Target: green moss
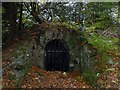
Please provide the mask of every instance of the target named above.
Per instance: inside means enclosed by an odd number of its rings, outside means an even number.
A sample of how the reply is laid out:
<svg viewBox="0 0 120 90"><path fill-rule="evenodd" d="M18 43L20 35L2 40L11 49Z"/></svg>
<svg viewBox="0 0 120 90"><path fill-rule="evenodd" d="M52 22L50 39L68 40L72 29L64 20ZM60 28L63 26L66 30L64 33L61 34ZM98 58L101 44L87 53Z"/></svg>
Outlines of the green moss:
<svg viewBox="0 0 120 90"><path fill-rule="evenodd" d="M70 28L75 31L79 31L77 30L80 29L81 26L76 23L69 24L71 23L68 22L63 22L62 25L68 28Z"/></svg>
<svg viewBox="0 0 120 90"><path fill-rule="evenodd" d="M93 87L97 87L98 86L97 81L97 77L95 73L89 70L85 70L87 71L84 71L82 75L84 79L88 81Z"/></svg>
<svg viewBox="0 0 120 90"><path fill-rule="evenodd" d="M116 38L108 38L101 36L99 36L95 34L93 34L93 36L92 34L90 38L88 38L89 43L96 47L98 50L98 51L102 52L109 51L117 51L118 49L118 47L116 43L118 42L118 39Z"/></svg>
<svg viewBox="0 0 120 90"><path fill-rule="evenodd" d="M76 76L76 80L79 80L77 81L81 80L82 77L78 76L77 78Z"/></svg>
<svg viewBox="0 0 120 90"><path fill-rule="evenodd" d="M16 87L19 87L22 81L25 77L25 76L27 73L30 66L29 62L26 62L22 71L21 72L19 77L17 78L16 79Z"/></svg>
<svg viewBox="0 0 120 90"><path fill-rule="evenodd" d="M16 79L16 75L14 73L10 73L9 77L7 77L11 80L15 80Z"/></svg>
<svg viewBox="0 0 120 90"><path fill-rule="evenodd" d="M18 70L19 76L16 78L15 83L16 87L20 87L20 85L22 81L25 77L25 76L28 72L30 65L31 67L30 62L30 57L28 57L26 56L26 52L29 50L25 47L20 47L22 48L18 48L22 51L21 52L23 51L21 50L26 51L25 53L23 52L24 53L20 53L17 55L21 54L19 55L24 54L24 58L18 59L22 62L23 66L22 68L19 72Z"/></svg>
<svg viewBox="0 0 120 90"><path fill-rule="evenodd" d="M40 72L35 72L40 76L45 77L45 75L44 74Z"/></svg>
<svg viewBox="0 0 120 90"><path fill-rule="evenodd" d="M23 44L22 44L18 46L16 52L15 50L14 55L17 59L20 55L27 53L25 52L29 50L29 46L28 45L30 44L25 43Z"/></svg>

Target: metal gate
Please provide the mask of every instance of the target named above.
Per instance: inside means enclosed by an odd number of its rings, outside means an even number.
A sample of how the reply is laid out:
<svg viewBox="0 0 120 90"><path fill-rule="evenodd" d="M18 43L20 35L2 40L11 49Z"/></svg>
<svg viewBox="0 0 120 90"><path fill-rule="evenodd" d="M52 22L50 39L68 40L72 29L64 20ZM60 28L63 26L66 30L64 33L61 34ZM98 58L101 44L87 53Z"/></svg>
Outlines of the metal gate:
<svg viewBox="0 0 120 90"><path fill-rule="evenodd" d="M56 40L53 40L49 42L48 43L45 48L45 55L44 62L44 66L47 71L68 71L69 69L69 53L67 48L65 44L62 40L58 39L54 39Z"/></svg>

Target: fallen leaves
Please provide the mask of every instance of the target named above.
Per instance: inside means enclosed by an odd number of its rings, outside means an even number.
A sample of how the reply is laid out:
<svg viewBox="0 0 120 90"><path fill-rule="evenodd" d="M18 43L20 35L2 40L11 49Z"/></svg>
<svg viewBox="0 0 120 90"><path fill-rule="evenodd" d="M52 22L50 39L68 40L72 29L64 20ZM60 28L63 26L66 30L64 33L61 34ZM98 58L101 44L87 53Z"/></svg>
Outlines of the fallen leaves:
<svg viewBox="0 0 120 90"><path fill-rule="evenodd" d="M109 53L111 52L107 53L111 56L114 62L114 65L107 64L106 67L109 69L105 69L107 70L103 72L98 78L98 82L100 86L100 88L119 88L120 87L119 82L118 78L119 80L118 72L118 68L119 68L118 64L117 64L120 59L119 58L119 54L117 53L118 54L114 53Z"/></svg>
<svg viewBox="0 0 120 90"><path fill-rule="evenodd" d="M30 68L29 72L26 76L24 80L21 84L21 87L24 88L92 88L88 83L81 78L82 79L76 80L76 77L78 77L78 74L80 78L80 73L78 72L67 72L51 71L46 71L39 68L35 66L34 66ZM37 74L36 72L39 72L44 75L44 77Z"/></svg>

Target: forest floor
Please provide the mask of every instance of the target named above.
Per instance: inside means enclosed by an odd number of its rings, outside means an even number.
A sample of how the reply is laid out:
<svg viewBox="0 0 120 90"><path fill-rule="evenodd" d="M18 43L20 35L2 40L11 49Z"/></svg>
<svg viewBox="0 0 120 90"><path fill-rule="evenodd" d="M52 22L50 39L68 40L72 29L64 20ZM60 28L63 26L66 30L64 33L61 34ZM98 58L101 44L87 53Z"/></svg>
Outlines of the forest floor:
<svg viewBox="0 0 120 90"><path fill-rule="evenodd" d="M23 80L20 85L20 88L93 88L86 80L85 81L81 75L80 77L80 72L78 71L72 72L68 72L52 71L46 71L36 66L32 66L29 70L27 74ZM2 61L2 67L6 68L5 69L4 71L3 69L2 83L2 87L5 88L16 88L15 84L15 80L11 79L13 78L15 78L10 76L10 75L13 71L13 67L11 66L10 65L12 64L11 60L14 56L12 55L14 55L14 51L18 49L16 47L22 43L23 43L32 39L35 37L35 33L31 31L30 31L27 33L28 35L25 40L23 36L23 40L21 37L21 40L17 38L14 41L12 45L6 48L3 52L3 57L4 57ZM6 67L9 66L11 67L7 67L9 68Z"/></svg>
<svg viewBox="0 0 120 90"><path fill-rule="evenodd" d="M23 80L20 85L20 88L91 88L92 90L92 86L85 80L84 80L82 76L80 76L80 72L79 71L69 72L52 71L46 71L36 66L32 66L29 70L29 71ZM11 79L10 78L10 74L12 71L11 69L13 68L8 68L10 69L5 72L6 73L3 77L3 81L2 83L4 88L16 88L15 85L15 81Z"/></svg>
<svg viewBox="0 0 120 90"><path fill-rule="evenodd" d="M92 86L81 76L80 77L80 72L76 71L77 72L69 72L63 73L65 72L51 71L47 71L43 70L40 68L36 66L32 66L29 70L29 71L22 82L20 86L22 88L91 88L92 90ZM119 64L113 64L113 65L108 64L105 66L109 69L107 70L98 76L97 82L99 83L101 89L102 88L120 88L119 81ZM17 38L13 45L9 47L3 51L3 56L8 57L7 60L5 57L2 61L2 66L6 66L6 67L10 65L11 63L12 62L8 59L12 58L12 53L15 49L16 51L16 46L19 45L20 42L24 43L26 41L24 40L19 41ZM6 88L15 88L15 85L14 80L10 79L9 76L12 71L12 67L10 67L3 71L4 73L2 74L4 74L2 78L3 79L2 84L2 86ZM111 57L115 63L118 63L120 60L120 53L114 52L110 52L112 53L108 53ZM34 37L28 36L26 37L29 37L29 40ZM33 32L29 32L32 33L30 34L34 36L34 34Z"/></svg>
<svg viewBox="0 0 120 90"><path fill-rule="evenodd" d="M111 53L107 54L111 57L114 63L113 65L107 64L105 65L107 69L108 70L106 70L99 76L98 77L98 82L101 88L120 88L119 77L119 65L120 57L120 53L112 52L114 53Z"/></svg>
<svg viewBox="0 0 120 90"><path fill-rule="evenodd" d="M80 72L67 72L67 73L55 71L47 71L43 70L36 66L32 66L29 70L29 71L22 82L20 86L22 87L20 88L91 88L92 90L92 86L81 76L80 77ZM118 76L119 68L118 64L112 65L107 64L106 66L110 70L106 71L98 76L98 82L101 88L120 88L119 82L119 78ZM4 70L3 81L2 83L4 88L5 87L13 88L15 87L14 80L11 80L9 77L9 76L12 71L12 67L10 68L8 68L5 72ZM2 53L5 55L10 58L12 58L12 54L11 56L12 51L14 51L17 44L14 45L10 47ZM120 61L120 54L118 53L112 52L114 53L109 53L109 54L116 63ZM2 64L4 65L2 66L9 66L11 64L10 60L3 60Z"/></svg>
<svg viewBox="0 0 120 90"><path fill-rule="evenodd" d="M81 77L80 78L80 73L78 72L68 72L52 71L45 71L35 66L33 66L29 71L22 83L21 86L23 88L92 88L90 84Z"/></svg>

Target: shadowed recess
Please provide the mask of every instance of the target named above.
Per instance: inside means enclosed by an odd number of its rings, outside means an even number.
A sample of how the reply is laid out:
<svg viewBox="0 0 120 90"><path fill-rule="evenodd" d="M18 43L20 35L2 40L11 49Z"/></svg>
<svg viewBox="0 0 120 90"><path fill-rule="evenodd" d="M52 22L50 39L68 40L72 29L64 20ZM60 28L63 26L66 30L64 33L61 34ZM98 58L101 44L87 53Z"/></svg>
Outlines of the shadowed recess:
<svg viewBox="0 0 120 90"><path fill-rule="evenodd" d="M67 48L65 44L62 40L58 39L55 39L47 43L46 47L45 48L45 53L44 64L44 68L48 71L68 71L69 69L69 53Z"/></svg>

